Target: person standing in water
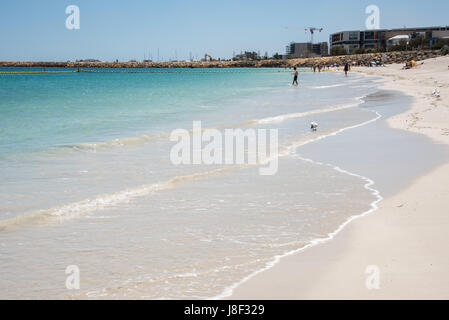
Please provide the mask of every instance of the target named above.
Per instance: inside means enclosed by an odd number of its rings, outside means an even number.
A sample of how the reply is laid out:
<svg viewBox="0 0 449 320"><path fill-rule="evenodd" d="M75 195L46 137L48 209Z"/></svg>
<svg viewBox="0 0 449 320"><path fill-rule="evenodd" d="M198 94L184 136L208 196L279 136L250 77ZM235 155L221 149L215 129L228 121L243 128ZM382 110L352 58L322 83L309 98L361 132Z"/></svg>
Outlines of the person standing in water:
<svg viewBox="0 0 449 320"><path fill-rule="evenodd" d="M347 76L349 69L349 65L347 62L344 67L345 76L347 77Z"/></svg>
<svg viewBox="0 0 449 320"><path fill-rule="evenodd" d="M296 67L294 67L294 77L292 85L298 86L298 72Z"/></svg>

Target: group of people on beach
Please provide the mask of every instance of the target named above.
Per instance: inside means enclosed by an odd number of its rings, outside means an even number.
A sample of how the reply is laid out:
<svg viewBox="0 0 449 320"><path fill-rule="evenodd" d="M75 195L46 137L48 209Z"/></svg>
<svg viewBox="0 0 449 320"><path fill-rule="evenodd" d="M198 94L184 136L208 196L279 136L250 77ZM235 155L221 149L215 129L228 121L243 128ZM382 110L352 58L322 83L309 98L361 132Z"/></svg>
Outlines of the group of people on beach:
<svg viewBox="0 0 449 320"><path fill-rule="evenodd" d="M325 70L327 66L328 71L330 68L330 66L328 65L326 66L325 64L324 66L320 65L314 65L312 68L313 72L321 72L321 70Z"/></svg>
<svg viewBox="0 0 449 320"><path fill-rule="evenodd" d="M294 72L293 74L294 76L292 85L296 86L300 85L298 83L298 79L299 73L296 66L295 68L294 66ZM349 63L346 63L344 66L344 70L346 78L347 77L349 70L350 72L351 67ZM321 72L321 68L325 68L326 67L318 66L312 66L314 73L318 67L318 72ZM329 71L329 67L328 65L328 69Z"/></svg>

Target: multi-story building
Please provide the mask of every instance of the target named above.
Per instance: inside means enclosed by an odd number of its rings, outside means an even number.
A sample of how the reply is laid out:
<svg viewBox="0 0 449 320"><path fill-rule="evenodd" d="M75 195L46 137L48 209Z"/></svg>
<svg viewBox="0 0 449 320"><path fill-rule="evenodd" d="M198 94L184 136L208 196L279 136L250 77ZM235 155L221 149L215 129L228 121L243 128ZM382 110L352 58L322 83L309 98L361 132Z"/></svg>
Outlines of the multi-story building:
<svg viewBox="0 0 449 320"><path fill-rule="evenodd" d="M449 26L444 26L442 27L408 28L392 29L364 30L344 31L336 33L330 35L330 49L339 46L343 47L347 53L352 53L355 49L362 48L382 49L386 49L388 45L388 41L393 38L399 36L406 36L412 38L420 34L429 41L429 44L436 39L447 39L449 36Z"/></svg>
<svg viewBox="0 0 449 320"><path fill-rule="evenodd" d="M286 46L286 57L291 58L302 58L322 56L328 56L328 43L324 42L313 44L311 42L303 43L295 43L293 42Z"/></svg>
<svg viewBox="0 0 449 320"><path fill-rule="evenodd" d="M318 56L328 56L329 54L329 50L328 43L326 42L321 42L312 45L312 53Z"/></svg>

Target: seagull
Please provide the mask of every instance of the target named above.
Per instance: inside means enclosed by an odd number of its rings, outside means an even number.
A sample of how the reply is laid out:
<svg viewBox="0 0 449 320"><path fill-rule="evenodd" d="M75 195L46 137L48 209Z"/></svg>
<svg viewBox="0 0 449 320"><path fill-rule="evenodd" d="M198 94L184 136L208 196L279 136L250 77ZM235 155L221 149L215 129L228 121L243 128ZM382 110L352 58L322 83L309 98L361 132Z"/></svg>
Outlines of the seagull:
<svg viewBox="0 0 449 320"><path fill-rule="evenodd" d="M438 99L440 96L440 92L439 88L436 88L432 91L432 95L436 96Z"/></svg>
<svg viewBox="0 0 449 320"><path fill-rule="evenodd" d="M318 125L316 122L311 122L311 130L313 131L317 131Z"/></svg>

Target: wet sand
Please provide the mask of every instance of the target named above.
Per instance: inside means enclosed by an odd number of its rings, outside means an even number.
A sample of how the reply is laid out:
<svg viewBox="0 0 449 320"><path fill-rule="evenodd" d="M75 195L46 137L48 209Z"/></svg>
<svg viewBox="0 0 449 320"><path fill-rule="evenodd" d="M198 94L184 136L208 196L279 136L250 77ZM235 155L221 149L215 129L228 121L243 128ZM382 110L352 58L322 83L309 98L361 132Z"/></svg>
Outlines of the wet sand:
<svg viewBox="0 0 449 320"><path fill-rule="evenodd" d="M381 193L385 191L386 197L379 205L379 209L373 213L352 221L331 240L284 258L272 268L254 276L235 289L230 299L449 299L449 277L446 271L449 266L449 257L446 246L449 240L449 216L447 212L449 169L446 152L449 141L449 56L424 61L424 65L412 70L401 70L402 65L391 65L381 68L357 68L356 71L369 75L382 76L379 89L400 91L412 97L411 109L388 118L386 122L378 121L376 125L388 124L392 128L408 131L414 134L408 137L414 143L405 146L399 139L396 146L403 146L403 150L392 149L388 153L389 144L363 131L371 129L367 126L352 131L353 140L367 139L379 151L375 160L364 145L357 154L366 154L367 162L345 162L378 182ZM431 91L439 86L441 98L434 97ZM427 150L423 151L422 139L427 139ZM314 157L311 145L308 156ZM314 154L318 157L326 159L326 155ZM357 153L348 148L349 155ZM401 154L405 156L400 166ZM332 143L328 140L322 143Z"/></svg>

